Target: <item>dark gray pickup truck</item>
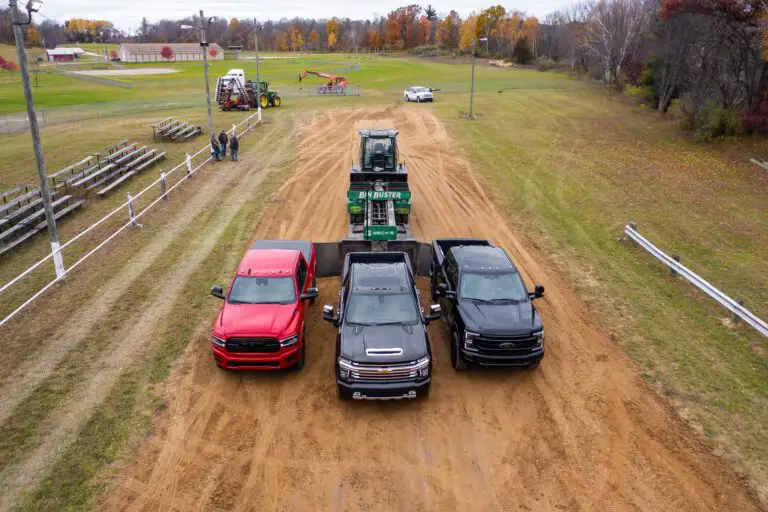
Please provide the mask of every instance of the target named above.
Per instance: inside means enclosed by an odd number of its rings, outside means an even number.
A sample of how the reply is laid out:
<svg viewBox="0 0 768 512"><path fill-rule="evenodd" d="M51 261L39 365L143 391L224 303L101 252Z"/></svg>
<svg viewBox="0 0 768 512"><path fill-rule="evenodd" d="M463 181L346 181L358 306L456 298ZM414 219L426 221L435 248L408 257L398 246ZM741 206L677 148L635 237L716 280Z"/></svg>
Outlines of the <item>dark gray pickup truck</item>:
<svg viewBox="0 0 768 512"><path fill-rule="evenodd" d="M486 240L472 239L445 239L432 241L431 288L432 300L439 300L451 337L451 364L457 370L462 370L470 363L489 366L538 366L544 355L544 328L533 301L543 296L544 286L537 285L534 292L529 293L517 269L505 251Z"/></svg>
<svg viewBox="0 0 768 512"><path fill-rule="evenodd" d="M339 309L327 304L323 311L324 319L334 324L338 329L335 364L338 396L343 399L399 399L426 396L430 390L432 364L430 344L426 326L429 322L440 318L440 306L431 305L430 314L425 315L421 308L410 261L406 253L396 252L373 253L350 253L345 256Z"/></svg>

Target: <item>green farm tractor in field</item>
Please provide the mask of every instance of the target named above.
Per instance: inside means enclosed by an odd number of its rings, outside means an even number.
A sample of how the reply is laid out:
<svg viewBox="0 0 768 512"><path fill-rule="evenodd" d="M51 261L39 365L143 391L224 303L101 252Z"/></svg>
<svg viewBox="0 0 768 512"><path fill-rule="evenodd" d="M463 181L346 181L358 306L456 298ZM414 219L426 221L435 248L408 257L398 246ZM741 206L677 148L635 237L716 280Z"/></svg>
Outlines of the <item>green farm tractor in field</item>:
<svg viewBox="0 0 768 512"><path fill-rule="evenodd" d="M258 82L254 80L248 80L246 87L250 97L254 99L251 106L255 108L260 104L261 108L267 108L268 106L281 107L281 98L277 92L269 90L269 82L263 81Z"/></svg>

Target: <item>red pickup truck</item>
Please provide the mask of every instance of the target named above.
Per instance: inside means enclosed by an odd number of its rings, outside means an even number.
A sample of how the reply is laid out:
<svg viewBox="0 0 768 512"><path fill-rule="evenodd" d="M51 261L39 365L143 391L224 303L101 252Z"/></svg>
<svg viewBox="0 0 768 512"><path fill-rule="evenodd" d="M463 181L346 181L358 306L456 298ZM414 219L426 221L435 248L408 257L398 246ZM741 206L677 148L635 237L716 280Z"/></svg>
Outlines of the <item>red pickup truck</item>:
<svg viewBox="0 0 768 512"><path fill-rule="evenodd" d="M273 370L295 367L300 370L304 365L306 348L305 327L305 317L308 307L307 302L313 303L318 294L316 283L316 251L313 243L306 241L282 241L260 240L255 243L243 258L226 293L218 285L211 288L211 295L225 301L212 328L212 354L217 365L222 369L243 370Z"/></svg>

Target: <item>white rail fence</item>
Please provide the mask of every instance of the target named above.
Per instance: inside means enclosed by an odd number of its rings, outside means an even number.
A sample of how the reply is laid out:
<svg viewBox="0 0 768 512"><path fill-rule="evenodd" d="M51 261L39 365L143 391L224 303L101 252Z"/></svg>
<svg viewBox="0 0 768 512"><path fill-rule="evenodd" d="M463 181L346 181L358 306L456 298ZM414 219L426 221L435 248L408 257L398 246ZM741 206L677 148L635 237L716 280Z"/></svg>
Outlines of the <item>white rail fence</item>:
<svg viewBox="0 0 768 512"><path fill-rule="evenodd" d="M645 238L637 230L635 223L631 223L624 228L624 234L670 268L675 273L680 275L697 287L756 330L768 338L768 324L756 316L737 301L732 299L708 282L673 258L666 254Z"/></svg>
<svg viewBox="0 0 768 512"><path fill-rule="evenodd" d="M168 197L170 193L212 160L212 156L208 156L203 161L193 167L193 159L205 153L210 153L211 149L209 143L192 155L188 154L185 160L170 170L162 172L159 178L134 195L128 194L127 201L61 245L57 252L61 253L67 248L90 233L120 212L126 212L128 220L106 238L65 269L62 275L53 279L17 307L0 321L1 327L67 275L129 227L140 227L137 220L146 214L153 207ZM5 284L0 289L0 296L44 264L53 259L55 253L51 252ZM239 137L244 136L257 126L261 124L260 113L255 113L227 131L231 134L237 132ZM160 195L139 211L135 211L135 201L160 185ZM168 177L183 169L187 175L181 177L175 184L168 188L167 183Z"/></svg>

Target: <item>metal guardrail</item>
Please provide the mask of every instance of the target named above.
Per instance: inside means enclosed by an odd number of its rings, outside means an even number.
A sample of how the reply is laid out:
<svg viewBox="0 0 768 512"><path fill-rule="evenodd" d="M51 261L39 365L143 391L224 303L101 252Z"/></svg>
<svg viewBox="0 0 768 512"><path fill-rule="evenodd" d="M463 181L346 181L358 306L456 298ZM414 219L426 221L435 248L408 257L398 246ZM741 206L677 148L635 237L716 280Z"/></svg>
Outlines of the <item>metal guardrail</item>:
<svg viewBox="0 0 768 512"><path fill-rule="evenodd" d="M768 324L759 318L736 301L732 299L695 273L665 253L641 235L636 229L636 225L632 222L624 228L625 235L642 247L663 263L697 287L763 335L768 337Z"/></svg>

